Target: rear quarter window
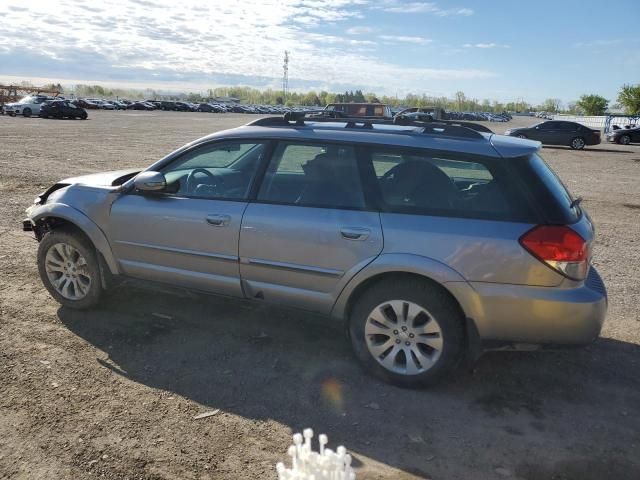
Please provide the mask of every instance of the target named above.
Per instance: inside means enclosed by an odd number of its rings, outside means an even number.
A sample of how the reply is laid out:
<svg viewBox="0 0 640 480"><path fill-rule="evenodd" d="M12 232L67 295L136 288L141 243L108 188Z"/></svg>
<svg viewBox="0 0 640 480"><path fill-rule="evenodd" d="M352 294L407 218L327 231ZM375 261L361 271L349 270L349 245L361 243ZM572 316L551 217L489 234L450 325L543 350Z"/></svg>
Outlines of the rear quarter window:
<svg viewBox="0 0 640 480"><path fill-rule="evenodd" d="M531 223L535 221L534 214L520 191L514 184L511 171L504 161L472 155L433 151L396 148L369 147L367 156L369 161L371 176L375 175L375 190L381 211L403 213Z"/></svg>
<svg viewBox="0 0 640 480"><path fill-rule="evenodd" d="M557 175L536 152L526 159L523 163L524 168L521 170L524 182L527 185L533 200L538 206L547 222L554 224L569 224L574 223L579 220L581 212L578 206L572 206L573 198L565 186Z"/></svg>

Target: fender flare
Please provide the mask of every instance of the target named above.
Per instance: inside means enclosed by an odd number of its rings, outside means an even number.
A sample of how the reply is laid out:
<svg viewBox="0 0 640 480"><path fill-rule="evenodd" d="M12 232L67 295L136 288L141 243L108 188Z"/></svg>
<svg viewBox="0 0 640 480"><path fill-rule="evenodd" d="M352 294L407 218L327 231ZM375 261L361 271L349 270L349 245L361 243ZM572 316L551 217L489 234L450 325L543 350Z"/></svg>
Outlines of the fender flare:
<svg viewBox="0 0 640 480"><path fill-rule="evenodd" d="M452 282L467 284L466 280L455 270L439 261L423 256L411 254L390 253L381 255L354 276L341 291L333 307L331 315L336 319L346 319L348 306L353 294L364 282L382 274L405 273L415 274L432 280L443 286L459 303L462 307L463 303L459 301L456 295L448 289L446 284Z"/></svg>
<svg viewBox="0 0 640 480"><path fill-rule="evenodd" d="M59 218L67 221L71 223L81 230L91 241L95 247L102 255L111 273L115 275L119 273L118 265L116 261L107 238L101 229L92 220L79 210L62 203L52 203L35 207L29 214L31 222L35 224L44 219L51 217Z"/></svg>

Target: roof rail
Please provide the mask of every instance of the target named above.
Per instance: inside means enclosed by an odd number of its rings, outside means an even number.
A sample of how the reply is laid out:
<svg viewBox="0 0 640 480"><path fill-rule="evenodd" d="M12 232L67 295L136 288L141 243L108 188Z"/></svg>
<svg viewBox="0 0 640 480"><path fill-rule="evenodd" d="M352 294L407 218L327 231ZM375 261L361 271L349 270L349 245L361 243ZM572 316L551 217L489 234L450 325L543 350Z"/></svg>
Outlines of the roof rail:
<svg viewBox="0 0 640 480"><path fill-rule="evenodd" d="M480 132L489 133L494 133L485 126L470 122L465 122L445 120L433 120L426 117L414 118L407 115L397 116L392 119L379 117L349 117L341 112L322 110L318 111L296 112L287 112L283 117L263 117L247 124L254 126L278 127L304 126L310 123L345 123L345 128L373 131L375 125L385 125L419 127L423 129L422 134L444 135L467 138L484 138Z"/></svg>

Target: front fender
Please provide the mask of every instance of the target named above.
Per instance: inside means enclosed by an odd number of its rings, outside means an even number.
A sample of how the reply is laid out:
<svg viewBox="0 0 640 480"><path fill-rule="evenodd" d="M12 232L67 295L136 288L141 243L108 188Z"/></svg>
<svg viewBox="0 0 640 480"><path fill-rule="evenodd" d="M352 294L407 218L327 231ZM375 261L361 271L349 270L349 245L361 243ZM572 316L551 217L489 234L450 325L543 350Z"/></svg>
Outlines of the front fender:
<svg viewBox="0 0 640 480"><path fill-rule="evenodd" d="M101 229L88 217L78 210L63 203L48 203L46 204L33 207L29 212L29 218L34 225L41 220L52 217L65 220L73 224L78 228L83 231L92 242L95 247L102 255L112 274L119 274L118 266L108 241Z"/></svg>
<svg viewBox="0 0 640 480"><path fill-rule="evenodd" d="M466 285L467 281L455 270L436 260L422 256L410 254L382 254L352 278L341 292L332 309L332 316L341 319L346 317L348 302L357 287L373 277L383 274L394 273L410 273L429 278L445 287L448 282L461 282Z"/></svg>

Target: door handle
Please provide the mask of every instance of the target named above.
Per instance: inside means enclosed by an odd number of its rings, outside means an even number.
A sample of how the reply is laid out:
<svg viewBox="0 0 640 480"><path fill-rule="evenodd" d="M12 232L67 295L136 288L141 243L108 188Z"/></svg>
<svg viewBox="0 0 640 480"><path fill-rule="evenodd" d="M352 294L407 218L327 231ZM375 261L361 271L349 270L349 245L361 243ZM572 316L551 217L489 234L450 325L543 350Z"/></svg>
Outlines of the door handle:
<svg viewBox="0 0 640 480"><path fill-rule="evenodd" d="M369 236L371 232L369 228L355 227L343 227L340 231L343 238L350 240L357 240L361 241L366 240Z"/></svg>
<svg viewBox="0 0 640 480"><path fill-rule="evenodd" d="M213 215L208 215L206 218L206 222L209 224L213 226L226 226L230 223L231 219L232 218L228 215L212 214Z"/></svg>

